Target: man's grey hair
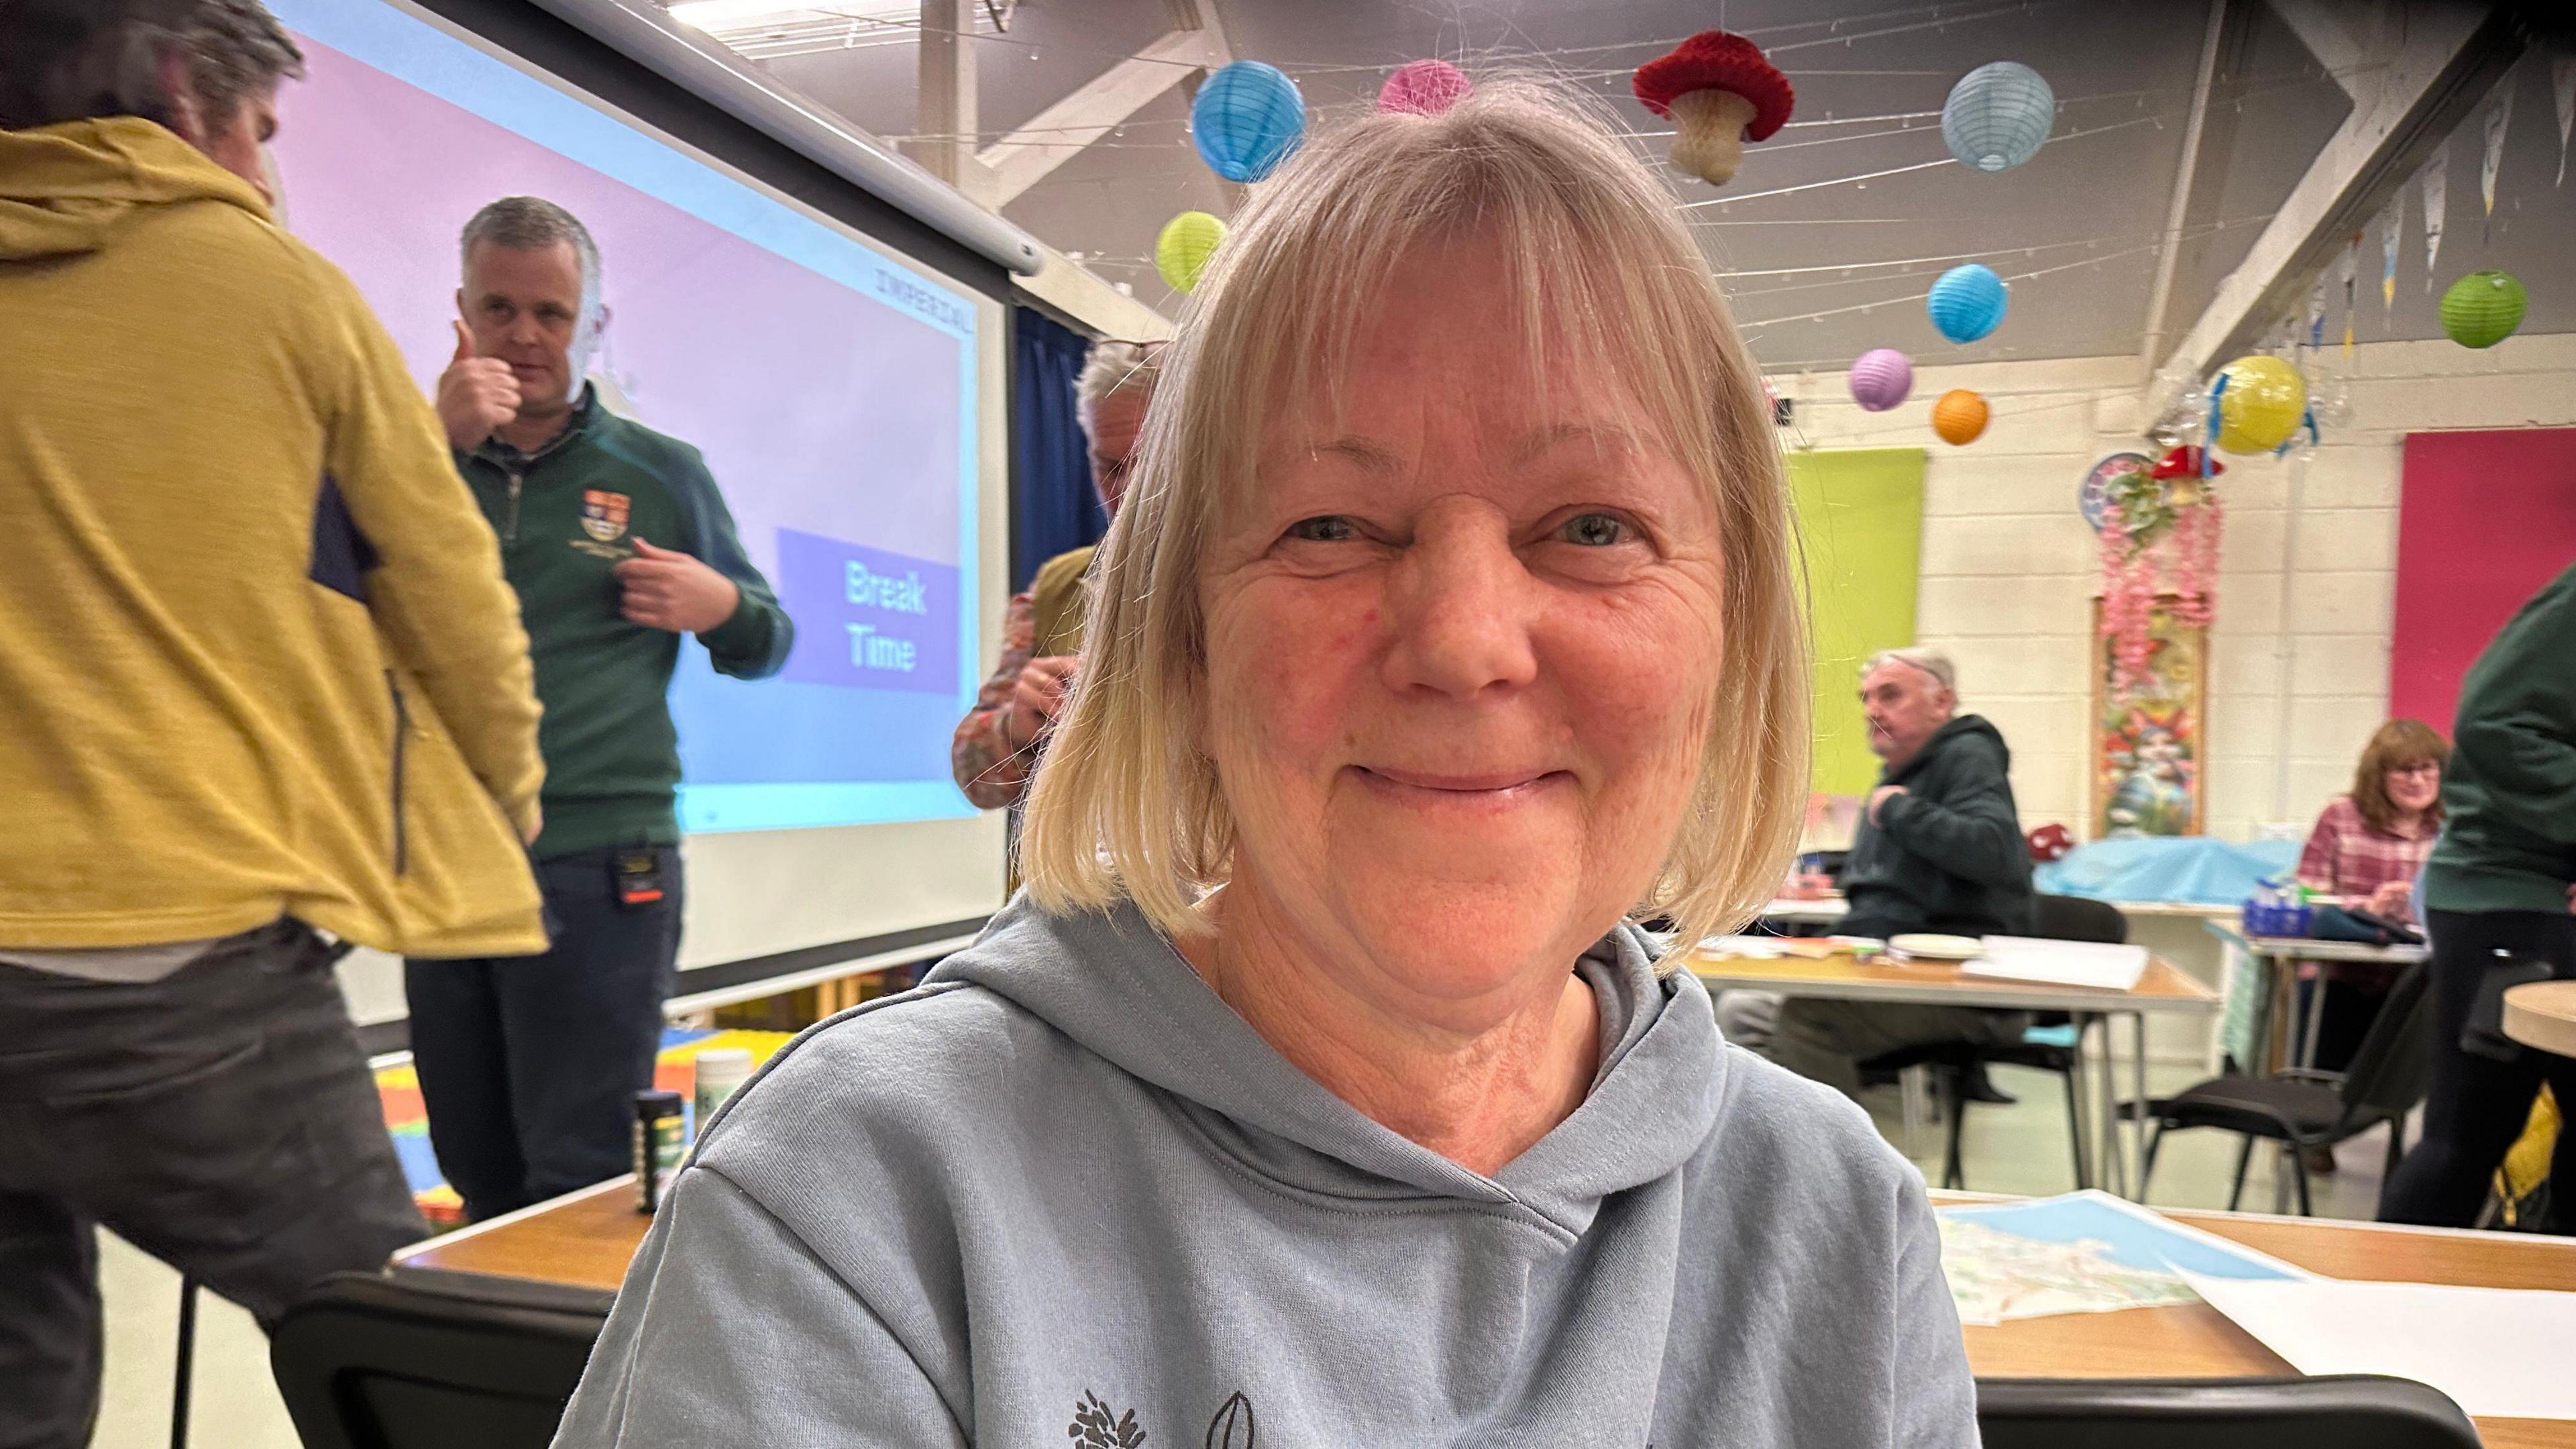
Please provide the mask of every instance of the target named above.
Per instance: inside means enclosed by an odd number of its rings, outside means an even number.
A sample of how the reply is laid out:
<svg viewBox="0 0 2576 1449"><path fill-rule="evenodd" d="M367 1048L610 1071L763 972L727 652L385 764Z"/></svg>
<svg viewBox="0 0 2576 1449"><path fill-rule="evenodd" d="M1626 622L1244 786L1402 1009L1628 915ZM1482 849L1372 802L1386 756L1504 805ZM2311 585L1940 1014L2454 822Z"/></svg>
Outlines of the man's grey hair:
<svg viewBox="0 0 2576 1449"><path fill-rule="evenodd" d="M1093 345L1076 383L1078 417L1087 436L1091 430L1098 405L1114 396L1130 392L1149 397L1159 375L1161 344L1106 339Z"/></svg>
<svg viewBox="0 0 2576 1449"><path fill-rule="evenodd" d="M546 250L559 243L570 243L576 255L581 277L580 318L585 328L597 319L602 287L600 255L590 232L572 213L557 204L534 196L509 196L494 201L481 208L466 224L460 236L460 264L469 264L475 246L480 242L521 251Z"/></svg>
<svg viewBox="0 0 2576 1449"><path fill-rule="evenodd" d="M304 73L303 55L284 29L258 0L0 0L0 128L19 129L126 114L173 126L179 105L163 78L164 60L176 55L205 126L219 132L244 102Z"/></svg>
<svg viewBox="0 0 2576 1449"><path fill-rule="evenodd" d="M1956 667L1948 655L1937 649L1917 646L1882 650L1872 654L1862 666L1860 674L1864 681L1884 664L1902 663L1929 675L1945 690L1956 693Z"/></svg>

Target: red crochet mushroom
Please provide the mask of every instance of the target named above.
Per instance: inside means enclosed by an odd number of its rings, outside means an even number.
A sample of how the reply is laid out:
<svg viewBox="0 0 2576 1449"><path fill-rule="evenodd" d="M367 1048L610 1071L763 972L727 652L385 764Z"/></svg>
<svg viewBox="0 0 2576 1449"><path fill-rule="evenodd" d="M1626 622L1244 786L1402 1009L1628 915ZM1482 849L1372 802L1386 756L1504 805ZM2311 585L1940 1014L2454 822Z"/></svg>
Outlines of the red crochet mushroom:
<svg viewBox="0 0 2576 1449"><path fill-rule="evenodd" d="M1740 164L1743 143L1768 139L1789 119L1795 98L1792 85L1749 39L1724 31L1706 31L1689 38L1669 54L1640 67L1634 74L1634 94L1653 113L1676 120L1679 134L1669 154L1674 166L1720 186L1731 179Z"/></svg>

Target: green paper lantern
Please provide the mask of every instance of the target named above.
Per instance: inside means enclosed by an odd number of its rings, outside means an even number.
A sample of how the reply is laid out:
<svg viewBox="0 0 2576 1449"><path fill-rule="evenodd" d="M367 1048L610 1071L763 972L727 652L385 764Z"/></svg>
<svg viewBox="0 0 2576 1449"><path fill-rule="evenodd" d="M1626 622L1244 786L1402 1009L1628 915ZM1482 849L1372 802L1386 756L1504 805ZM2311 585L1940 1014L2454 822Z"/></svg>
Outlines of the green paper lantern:
<svg viewBox="0 0 2576 1449"><path fill-rule="evenodd" d="M2443 294L2439 311L2444 332L2454 341L2468 348L2489 348L2514 333L2526 315L2528 297L2525 287L2511 273L2489 270L2469 273L2456 280Z"/></svg>
<svg viewBox="0 0 2576 1449"><path fill-rule="evenodd" d="M1160 232L1155 249L1156 268L1165 282L1175 290L1186 294L1195 290L1208 263L1227 233L1223 221L1202 211L1185 211L1175 216Z"/></svg>

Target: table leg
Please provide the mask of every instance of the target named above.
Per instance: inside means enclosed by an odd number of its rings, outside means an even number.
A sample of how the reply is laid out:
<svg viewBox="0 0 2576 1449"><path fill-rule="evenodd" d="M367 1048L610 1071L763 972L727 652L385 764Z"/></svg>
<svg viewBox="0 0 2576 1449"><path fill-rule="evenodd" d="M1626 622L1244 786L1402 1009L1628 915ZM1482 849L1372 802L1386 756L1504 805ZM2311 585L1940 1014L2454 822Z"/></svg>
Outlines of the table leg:
<svg viewBox="0 0 2576 1449"><path fill-rule="evenodd" d="M2321 969L2305 985L2306 1007L2304 1013L2301 1039L2294 1065L2302 1070L2315 1066L2323 1010L2326 982ZM2298 969L2294 964L2291 968L2295 974Z"/></svg>
<svg viewBox="0 0 2576 1449"><path fill-rule="evenodd" d="M2117 1077L2113 1018L2106 1014L2093 1018L2100 1026L2101 1043L2098 1093L2102 1150L2099 1160L2105 1164L2106 1185L2115 1195L2128 1196L2128 1159L2122 1150L2118 1127L2116 1092Z"/></svg>
<svg viewBox="0 0 2576 1449"><path fill-rule="evenodd" d="M2145 1012L2134 1012L2129 1015L2133 1025L2133 1053L2132 1072L2137 1116L2131 1141L2131 1161L2133 1168L2134 1200L2144 1204L2146 1197L2146 1147L2148 1132L2146 1105L2148 1101L2146 1019Z"/></svg>

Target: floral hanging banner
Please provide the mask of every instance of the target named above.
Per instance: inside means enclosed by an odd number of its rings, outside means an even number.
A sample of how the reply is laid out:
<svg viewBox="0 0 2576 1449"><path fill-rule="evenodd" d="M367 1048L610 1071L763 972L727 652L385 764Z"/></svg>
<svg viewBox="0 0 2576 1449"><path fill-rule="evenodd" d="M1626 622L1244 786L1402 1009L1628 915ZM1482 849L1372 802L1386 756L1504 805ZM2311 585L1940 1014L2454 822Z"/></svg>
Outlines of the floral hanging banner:
<svg viewBox="0 0 2576 1449"><path fill-rule="evenodd" d="M2106 636L2108 600L2098 602L2091 713L2088 723L2089 812L2095 839L2203 834L2205 817L2203 758L2205 752L2208 627L2186 621L2175 595L2167 594L2150 599L2144 620L2147 645L2139 662L2142 672L2124 690L2113 685L2117 664Z"/></svg>

